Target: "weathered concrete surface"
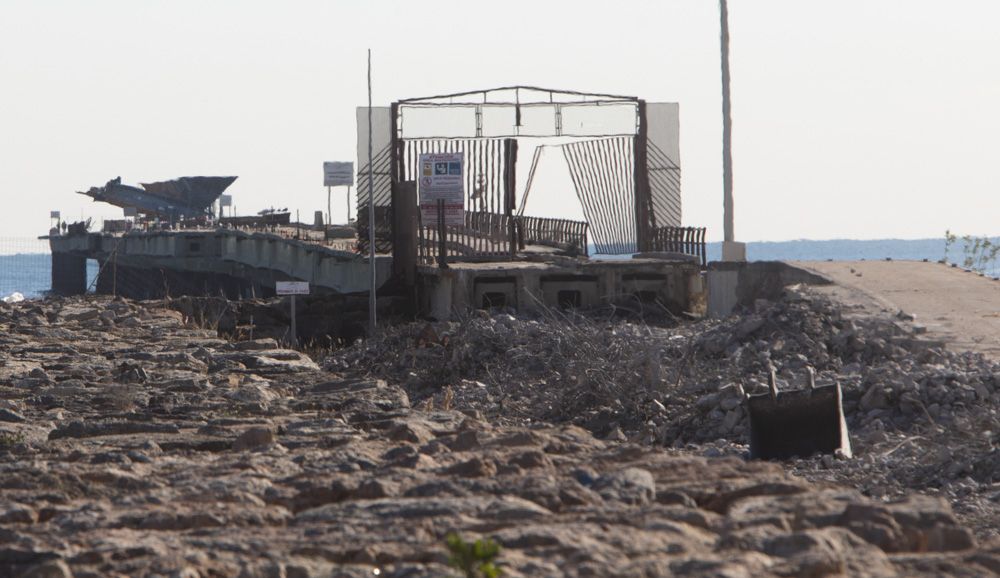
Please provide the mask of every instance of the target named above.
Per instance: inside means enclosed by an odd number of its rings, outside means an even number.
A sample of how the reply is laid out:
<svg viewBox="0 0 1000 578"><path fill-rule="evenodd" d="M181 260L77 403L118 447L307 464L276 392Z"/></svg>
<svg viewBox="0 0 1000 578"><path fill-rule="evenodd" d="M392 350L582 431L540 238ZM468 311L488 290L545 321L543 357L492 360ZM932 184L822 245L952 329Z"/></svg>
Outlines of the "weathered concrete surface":
<svg viewBox="0 0 1000 578"><path fill-rule="evenodd" d="M675 312L691 311L701 300L702 286L700 265L687 259L636 258L629 260L595 260L548 256L536 261L517 261L485 263L451 263L446 270L431 266L420 266L421 285L420 310L434 319L445 320L451 318L454 312L482 308L490 296L502 296L502 305L523 313L531 313L547 307L561 308L570 297L573 307L591 308L610 303L637 305L644 302L658 302Z"/></svg>
<svg viewBox="0 0 1000 578"><path fill-rule="evenodd" d="M158 286L163 284L157 271L164 269L175 273L208 276L225 276L254 287L252 293L259 295L273 291L275 281L292 279L306 281L320 291L348 294L367 291L370 283L370 271L367 259L357 254L268 233L249 233L237 230L220 229L212 231L162 231L150 232L134 231L122 236L96 233L86 235L54 236L49 239L54 258L67 254L96 259L103 262L113 257L119 264L151 277ZM381 286L391 275L391 256L376 256L377 285ZM136 295L145 295L150 292L144 288ZM210 294L218 294L218 288L213 286ZM128 289L128 279L121 287Z"/></svg>
<svg viewBox="0 0 1000 578"><path fill-rule="evenodd" d="M681 452L599 440L576 426L497 427L454 409L414 409L403 389L379 380L353 379L322 371L303 354L278 348L272 340L225 342L210 332L186 326L178 312L121 301L73 299L0 307L0 405L0 576L369 577L377 567L381 576L459 576L445 566L444 534L455 530L470 538L490 535L502 544L506 576L892 576L985 575L998 567L997 551L979 546L942 499L914 497L897 503L880 503L842 486L810 484L784 473L779 465L691 456Z"/></svg>
<svg viewBox="0 0 1000 578"><path fill-rule="evenodd" d="M880 311L893 315L903 312L902 318L913 321L927 330L927 337L945 342L950 348L980 352L1000 360L1000 282L944 264L912 261L852 261L848 262L797 262L793 264L827 277L837 284L826 289L840 301L863 309Z"/></svg>
<svg viewBox="0 0 1000 578"><path fill-rule="evenodd" d="M726 317L739 307L752 307L757 299L773 300L779 298L787 286L800 283L821 285L830 283L826 278L799 267L778 261L736 262L725 261L709 263L707 277L708 296L707 301L707 313L713 317Z"/></svg>

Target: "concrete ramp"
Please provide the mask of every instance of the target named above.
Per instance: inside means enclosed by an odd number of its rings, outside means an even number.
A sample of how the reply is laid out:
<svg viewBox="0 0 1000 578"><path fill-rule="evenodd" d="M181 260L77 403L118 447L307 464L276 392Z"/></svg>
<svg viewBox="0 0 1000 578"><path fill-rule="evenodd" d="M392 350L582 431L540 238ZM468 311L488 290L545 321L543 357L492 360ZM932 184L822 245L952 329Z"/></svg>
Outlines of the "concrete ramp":
<svg viewBox="0 0 1000 578"><path fill-rule="evenodd" d="M944 264L913 261L843 261L839 262L795 262L794 265L832 280L834 285L821 289L844 303L898 317L902 320L913 322L918 332L926 331L928 338L945 341L950 348L980 352L1000 360L1000 282Z"/></svg>

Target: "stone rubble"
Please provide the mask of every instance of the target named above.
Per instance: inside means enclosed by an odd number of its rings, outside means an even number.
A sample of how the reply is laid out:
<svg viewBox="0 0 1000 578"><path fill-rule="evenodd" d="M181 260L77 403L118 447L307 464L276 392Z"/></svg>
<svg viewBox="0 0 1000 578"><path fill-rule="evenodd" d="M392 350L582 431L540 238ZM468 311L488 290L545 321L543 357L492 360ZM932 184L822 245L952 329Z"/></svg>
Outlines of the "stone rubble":
<svg viewBox="0 0 1000 578"><path fill-rule="evenodd" d="M268 338L230 343L165 305L89 297L8 304L0 314L0 576L349 577L460 576L448 567L443 537L456 530L468 539L491 537L501 544L505 576L649 577L654 576L980 576L1000 572L1000 547L973 513L963 512L950 492L960 487L978 498L993 475L985 445L948 446L951 435L972 435L996 400L996 370L984 360L930 348L922 352L878 328L842 319L821 301L799 298L762 306L746 318L658 327L571 317L534 321L506 316L476 316L460 324L413 324L327 356L321 364ZM805 459L786 465L743 460L746 423L738 400L772 362L787 380L799 373L800 355L825 378L843 378L860 457L853 461ZM918 464L892 472L880 463Z"/></svg>
<svg viewBox="0 0 1000 578"><path fill-rule="evenodd" d="M323 363L328 368L376 377L402 384L416 404L439 406L444 402L497 423L523 425L540 422L577 424L604 439L626 439L636 443L667 446L710 457L748 455L749 426L744 394L766 392L769 369L776 368L779 389L803 388L810 367L815 368L817 385L840 382L844 393L844 407L857 459L842 461L826 456L793 461L790 470L807 478L846 484L876 498L900 498L914 489L946 498L981 537L996 537L1000 531L995 521L1000 515L1000 415L1000 363L977 354L952 351L931 340L895 312L879 315L850 310L804 287L794 287L777 302L759 300L751 310L727 319L653 326L555 312L536 320L480 313L460 322L397 326L378 338L334 353Z"/></svg>

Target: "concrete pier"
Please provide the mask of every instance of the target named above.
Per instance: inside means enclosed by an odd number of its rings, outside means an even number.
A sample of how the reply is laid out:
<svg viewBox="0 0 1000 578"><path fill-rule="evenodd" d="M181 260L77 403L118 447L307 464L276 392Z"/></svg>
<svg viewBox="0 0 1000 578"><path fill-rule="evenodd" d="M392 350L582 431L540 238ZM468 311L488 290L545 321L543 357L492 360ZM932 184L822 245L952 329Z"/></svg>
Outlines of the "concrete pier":
<svg viewBox="0 0 1000 578"><path fill-rule="evenodd" d="M135 232L124 234L94 233L49 237L53 257L53 290L61 294L78 294L86 291L86 259L96 259L102 265L97 284L97 292L136 298L153 298L171 295L223 295L230 298L274 296L275 282L287 280L307 281L316 294L350 294L367 292L369 287L369 267L367 258L351 252L334 249L323 245L267 233L250 233L234 230L219 230ZM391 275L391 256L376 256L377 283L380 287Z"/></svg>

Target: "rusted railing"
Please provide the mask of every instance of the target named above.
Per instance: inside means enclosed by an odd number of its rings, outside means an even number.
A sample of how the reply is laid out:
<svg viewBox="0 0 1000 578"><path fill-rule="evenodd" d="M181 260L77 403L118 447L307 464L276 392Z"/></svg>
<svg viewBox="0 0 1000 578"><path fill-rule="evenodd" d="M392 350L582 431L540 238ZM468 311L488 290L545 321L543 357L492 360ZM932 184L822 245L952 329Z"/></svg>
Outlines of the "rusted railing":
<svg viewBox="0 0 1000 578"><path fill-rule="evenodd" d="M289 212L284 212L280 213L273 213L261 215L253 215L224 217L219 220L220 224L225 227L236 228L242 228L260 230L290 225L291 221Z"/></svg>
<svg viewBox="0 0 1000 578"><path fill-rule="evenodd" d="M461 225L452 225L442 224L444 211L443 206L438 208L437 223L424 223L419 210L417 214L418 224L418 260L425 264L441 263L445 264L450 261L487 261L508 260L513 258L516 247L512 242L514 228L512 227L513 217L503 214L484 212L465 212L465 223Z"/></svg>
<svg viewBox="0 0 1000 578"><path fill-rule="evenodd" d="M652 232L651 247L652 251L661 252L673 252L698 257L702 266L707 264L706 246L705 237L707 228L685 227L668 227L656 227Z"/></svg>
<svg viewBox="0 0 1000 578"><path fill-rule="evenodd" d="M461 261L505 260L513 258L518 250L523 250L529 245L551 246L572 253L588 255L588 226L586 222L558 219L508 215L492 212L466 212L464 225L447 225L442 228L435 223L424 223L418 212L418 260L427 264L438 262L442 253L446 260Z"/></svg>
<svg viewBox="0 0 1000 578"><path fill-rule="evenodd" d="M588 226L586 222L561 219L520 216L517 219L518 243L521 250L525 249L526 245L538 245L553 246L563 250L588 256Z"/></svg>

